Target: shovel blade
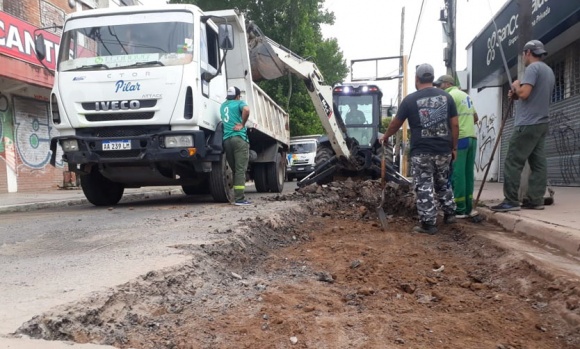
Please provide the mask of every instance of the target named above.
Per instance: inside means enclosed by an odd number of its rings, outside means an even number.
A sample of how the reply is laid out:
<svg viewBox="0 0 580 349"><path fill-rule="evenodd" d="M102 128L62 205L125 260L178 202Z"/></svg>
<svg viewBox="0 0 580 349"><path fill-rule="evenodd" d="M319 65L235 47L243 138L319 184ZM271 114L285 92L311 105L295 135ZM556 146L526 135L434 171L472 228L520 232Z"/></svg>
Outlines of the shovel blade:
<svg viewBox="0 0 580 349"><path fill-rule="evenodd" d="M377 214L379 218L381 225L382 230L384 231L387 229L388 225L387 218L386 214L383 209L381 205L380 207L377 207Z"/></svg>

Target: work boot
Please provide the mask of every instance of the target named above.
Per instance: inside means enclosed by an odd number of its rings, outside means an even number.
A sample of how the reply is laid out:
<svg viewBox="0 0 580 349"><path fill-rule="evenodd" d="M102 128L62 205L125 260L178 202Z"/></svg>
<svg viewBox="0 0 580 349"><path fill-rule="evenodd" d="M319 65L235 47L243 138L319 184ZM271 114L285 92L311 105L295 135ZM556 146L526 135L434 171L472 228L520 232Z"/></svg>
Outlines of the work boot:
<svg viewBox="0 0 580 349"><path fill-rule="evenodd" d="M490 207L491 210L497 212L520 211L520 205L516 204L512 204L504 201L504 202L501 203L495 206Z"/></svg>
<svg viewBox="0 0 580 349"><path fill-rule="evenodd" d="M444 217L444 223L447 224L452 224L456 223L456 215L454 214L445 214Z"/></svg>
<svg viewBox="0 0 580 349"><path fill-rule="evenodd" d="M529 202L526 202L521 205L521 208L525 209L538 210L543 210L545 209L544 205L539 204L537 205L533 204Z"/></svg>
<svg viewBox="0 0 580 349"><path fill-rule="evenodd" d="M420 222L422 223L418 226L415 226L413 229L414 232L422 233L430 235L433 235L437 233L437 229L435 225L423 222Z"/></svg>

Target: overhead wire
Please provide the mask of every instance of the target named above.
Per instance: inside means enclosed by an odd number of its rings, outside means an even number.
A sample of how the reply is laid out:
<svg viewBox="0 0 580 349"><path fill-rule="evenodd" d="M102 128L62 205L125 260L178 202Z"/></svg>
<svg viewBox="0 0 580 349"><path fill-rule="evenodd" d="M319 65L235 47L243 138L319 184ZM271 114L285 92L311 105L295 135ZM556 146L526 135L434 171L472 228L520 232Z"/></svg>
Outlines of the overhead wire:
<svg viewBox="0 0 580 349"><path fill-rule="evenodd" d="M422 0L421 6L419 14L417 21L415 30L411 46L409 53L408 60L409 62L411 59L411 57L415 40L417 35L418 30L422 17L423 10L424 6L425 0Z"/></svg>

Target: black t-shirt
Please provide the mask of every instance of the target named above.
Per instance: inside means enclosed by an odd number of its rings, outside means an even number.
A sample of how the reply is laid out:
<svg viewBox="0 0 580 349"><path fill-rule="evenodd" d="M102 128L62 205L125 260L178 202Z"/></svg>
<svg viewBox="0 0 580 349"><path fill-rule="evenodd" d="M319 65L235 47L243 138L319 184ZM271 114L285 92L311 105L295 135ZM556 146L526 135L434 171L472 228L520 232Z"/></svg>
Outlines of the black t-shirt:
<svg viewBox="0 0 580 349"><path fill-rule="evenodd" d="M453 98L446 92L437 88L425 88L411 94L404 98L395 117L401 121L408 119L411 132L411 143L410 156L421 154L450 154L453 149L450 119L458 115L456 107Z"/></svg>

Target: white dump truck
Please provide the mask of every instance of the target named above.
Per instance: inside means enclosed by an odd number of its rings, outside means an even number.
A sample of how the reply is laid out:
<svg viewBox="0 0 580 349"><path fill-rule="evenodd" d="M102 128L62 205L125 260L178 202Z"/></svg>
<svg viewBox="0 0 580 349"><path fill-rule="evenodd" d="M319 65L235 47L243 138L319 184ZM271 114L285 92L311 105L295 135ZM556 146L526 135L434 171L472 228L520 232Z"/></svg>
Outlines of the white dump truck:
<svg viewBox="0 0 580 349"><path fill-rule="evenodd" d="M318 139L323 135L308 135L304 136L295 136L290 138L290 147L287 156L287 164L286 175L288 181L293 181L294 177L300 180L309 174L314 171L316 163L315 162L318 145Z"/></svg>
<svg viewBox="0 0 580 349"><path fill-rule="evenodd" d="M259 192L281 192L284 184L289 136L289 115L253 82L249 47L244 16L234 10L204 12L194 5L165 5L158 7L135 6L77 12L66 16L56 63L55 81L50 100L51 122L60 134L50 142L54 163L58 145L62 147L69 169L79 175L84 194L91 203L98 206L117 204L122 197L125 188L148 186L181 185L187 195L210 193L216 202L227 202L233 199L233 178L222 147L222 127L219 109L229 86L238 86L251 111L247 125L250 142L250 165L248 174ZM37 56L42 61L47 55L42 35L36 37Z"/></svg>

